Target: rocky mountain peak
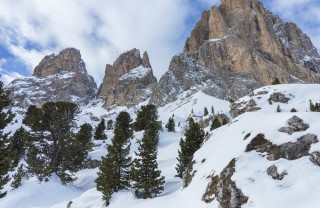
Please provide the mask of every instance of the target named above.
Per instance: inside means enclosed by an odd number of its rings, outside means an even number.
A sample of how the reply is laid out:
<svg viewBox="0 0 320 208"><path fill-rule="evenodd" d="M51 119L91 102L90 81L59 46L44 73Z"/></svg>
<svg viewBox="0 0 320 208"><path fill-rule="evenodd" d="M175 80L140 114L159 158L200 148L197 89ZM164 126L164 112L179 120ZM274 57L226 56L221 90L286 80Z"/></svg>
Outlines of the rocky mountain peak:
<svg viewBox="0 0 320 208"><path fill-rule="evenodd" d="M65 101L74 102L79 105L83 105L86 104L95 97L97 88L96 84L91 76L87 74L85 63L81 58L81 55L79 50L72 48L68 48L61 51L58 55L52 54L44 57L37 67L35 67L33 77L16 79L8 85L8 89L12 92L11 95L15 105L26 108L30 105L42 106L45 102L54 101L52 102Z"/></svg>
<svg viewBox="0 0 320 208"><path fill-rule="evenodd" d="M33 76L40 78L43 78L49 76L55 75L61 72L74 72L76 73L81 72L85 72L86 74L86 69L85 64L81 58L81 54L79 50L74 48L67 48L63 50L57 55L53 54L45 56L39 64L34 70Z"/></svg>
<svg viewBox="0 0 320 208"><path fill-rule="evenodd" d="M201 91L222 99L237 99L262 86L269 85L277 78L283 83L320 83L320 57L310 38L293 23L286 23L266 9L259 0L223 0L220 6L214 6L209 10L203 12L201 17L195 26L185 44L184 52L173 57L168 71L160 80L150 102L160 105L176 100L180 92L187 91L191 93Z"/></svg>
<svg viewBox="0 0 320 208"><path fill-rule="evenodd" d="M132 106L146 100L150 96L151 92L151 88L152 84L158 82L154 76L147 52L144 52L142 58L138 49L132 49L132 50L122 53L112 65L106 65L105 76L102 83L99 88L97 96L105 97L105 102L104 107L109 108L114 105L127 106Z"/></svg>

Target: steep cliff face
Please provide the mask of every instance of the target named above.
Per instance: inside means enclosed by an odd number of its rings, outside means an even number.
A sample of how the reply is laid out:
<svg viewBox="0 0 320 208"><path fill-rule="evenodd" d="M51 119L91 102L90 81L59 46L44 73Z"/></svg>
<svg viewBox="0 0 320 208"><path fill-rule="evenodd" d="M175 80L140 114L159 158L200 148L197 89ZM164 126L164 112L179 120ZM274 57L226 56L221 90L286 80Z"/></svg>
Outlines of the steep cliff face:
<svg viewBox="0 0 320 208"><path fill-rule="evenodd" d="M58 55L53 54L45 57L35 69L33 77L25 78L20 78L15 80L6 87L11 91L11 96L15 105L26 108L30 105L34 105L41 106L43 103L51 101L69 101L77 103L78 105L82 105L86 104L95 97L97 88L93 78L87 74L85 63L81 58L81 55L79 50L72 48L67 48L59 53Z"/></svg>
<svg viewBox="0 0 320 208"><path fill-rule="evenodd" d="M109 108L115 105L122 106L132 106L137 104L148 99L151 93L152 84L158 82L154 76L147 52L144 52L143 57L140 56L140 51L137 49L133 49L120 55L118 59L111 65L106 65L105 76L102 83L99 88L97 96L99 97L101 96L105 97L104 107Z"/></svg>
<svg viewBox="0 0 320 208"><path fill-rule="evenodd" d="M183 53L178 55L173 58L168 71L161 79L152 96L151 102L160 105L176 100L180 91L202 91L208 94L224 99L236 99L259 87L271 84L276 77L283 83L320 83L320 57L309 37L305 34L293 23L284 23L281 19L265 9L262 3L257 0L222 0L221 5L204 12L186 42Z"/></svg>

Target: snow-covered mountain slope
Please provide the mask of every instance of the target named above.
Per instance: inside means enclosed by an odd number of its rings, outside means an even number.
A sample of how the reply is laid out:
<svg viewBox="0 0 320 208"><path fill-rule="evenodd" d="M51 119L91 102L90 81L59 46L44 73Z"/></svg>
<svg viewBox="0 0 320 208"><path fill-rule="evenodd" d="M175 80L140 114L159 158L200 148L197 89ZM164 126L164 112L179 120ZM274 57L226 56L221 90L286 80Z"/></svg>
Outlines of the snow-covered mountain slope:
<svg viewBox="0 0 320 208"><path fill-rule="evenodd" d="M181 123L174 133L167 132L165 128L160 134L160 140L158 154L159 169L166 178L165 192L156 198L145 200L136 198L131 190L122 191L114 194L111 200L110 208L137 208L145 207L160 208L164 207L187 208L217 208L222 204L226 207L240 207L273 208L291 207L296 208L306 207L311 208L318 208L320 200L317 194L320 190L318 185L320 170L316 151L320 151L320 145L317 138L320 134L318 113L309 111L309 100L320 102L320 85L291 84L262 87L252 94L241 99L234 104L233 108L243 108L252 98L256 103L254 112L242 112L228 124L210 132L209 127L205 129L210 135L199 150L194 154L193 177L189 187L183 188L180 179L174 177L177 153L179 146L179 141L183 134L187 118L193 110L193 116L199 120L203 119L202 113L205 106L210 110L212 105L216 113L229 113L229 102L210 97L202 93L198 93L188 97L182 95L180 99L157 110L164 125L173 114L176 124ZM39 183L33 178L27 181L23 181L22 186L14 191L7 185L8 195L0 201L0 207L38 207L65 208L69 203L71 208L104 207L101 193L96 190L94 182L98 168L81 170L77 174L78 178L73 185L63 186L54 176L47 182ZM97 118L114 119L120 110L127 110L134 119L139 106L128 109L122 107L108 111L101 107L104 102L98 100L83 107L77 121L78 125L87 122L97 125ZM106 154L106 145L110 140L105 143L99 140L90 155L93 159L97 159ZM286 103L280 103L274 98L268 102L270 96L275 93L280 93L291 100ZM142 138L143 132L136 132L133 139L131 152L132 156L138 147L137 140ZM291 134L279 131L281 127L293 128ZM275 112L279 103L282 112ZM107 131L108 137L112 138L112 131ZM296 119L288 123L295 116L303 120ZM299 112L290 112L293 107ZM273 178L281 178L282 174L282 181ZM240 203L238 199L243 199Z"/></svg>

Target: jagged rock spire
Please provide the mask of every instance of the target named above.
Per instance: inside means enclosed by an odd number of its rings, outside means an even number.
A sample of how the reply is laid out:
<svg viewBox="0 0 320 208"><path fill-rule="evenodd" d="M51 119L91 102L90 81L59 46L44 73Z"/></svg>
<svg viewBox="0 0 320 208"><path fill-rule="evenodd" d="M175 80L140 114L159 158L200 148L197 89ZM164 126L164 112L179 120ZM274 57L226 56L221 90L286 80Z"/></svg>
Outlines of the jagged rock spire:
<svg viewBox="0 0 320 208"><path fill-rule="evenodd" d="M145 100L150 96L151 90L150 90L153 83L158 82L154 76L147 52L144 52L143 57L141 58L139 49L132 49L132 50L122 53L112 65L106 65L105 76L102 83L99 88L97 97L101 96L105 97L105 102L104 107L109 108L114 105L127 106L132 106L137 104Z"/></svg>

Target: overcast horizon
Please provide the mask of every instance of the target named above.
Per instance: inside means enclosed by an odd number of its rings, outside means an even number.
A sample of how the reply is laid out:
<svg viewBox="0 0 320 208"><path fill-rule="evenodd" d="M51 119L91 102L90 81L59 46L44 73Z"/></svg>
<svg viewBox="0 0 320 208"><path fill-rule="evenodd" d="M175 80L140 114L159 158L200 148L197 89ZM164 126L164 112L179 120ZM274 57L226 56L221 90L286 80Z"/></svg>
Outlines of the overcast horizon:
<svg viewBox="0 0 320 208"><path fill-rule="evenodd" d="M159 79L167 70L171 59L174 55L182 51L185 42L195 24L199 19L203 10L208 10L211 6L220 4L220 0L164 0L160 1L152 0L119 0L115 1L109 0L71 0L67 1L59 0L0 0L0 69L1 79L6 83L19 76L31 76L34 68L44 56L53 53L58 53L65 48L72 47L79 49L86 64L88 73L93 76L98 85L102 82L106 64L112 64L120 53L137 47L142 54L145 49L148 53L155 76ZM295 22L310 38L319 51L320 47L320 2L316 0L262 0L266 8L286 21Z"/></svg>

